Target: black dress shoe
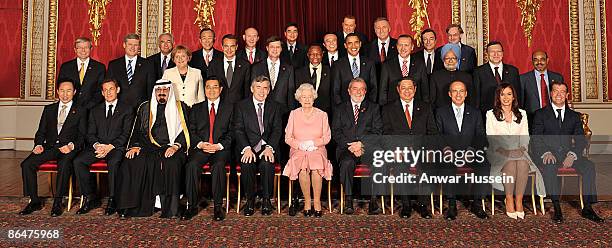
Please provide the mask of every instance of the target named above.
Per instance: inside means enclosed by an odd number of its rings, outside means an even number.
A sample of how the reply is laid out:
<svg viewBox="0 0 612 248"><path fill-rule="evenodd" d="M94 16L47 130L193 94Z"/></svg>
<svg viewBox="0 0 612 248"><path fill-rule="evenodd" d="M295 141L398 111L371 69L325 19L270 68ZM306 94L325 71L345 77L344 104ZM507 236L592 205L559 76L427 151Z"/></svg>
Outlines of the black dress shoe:
<svg viewBox="0 0 612 248"><path fill-rule="evenodd" d="M562 224L564 219L562 213L561 209L559 204L554 204L554 212L552 218L553 222L556 224Z"/></svg>
<svg viewBox="0 0 612 248"><path fill-rule="evenodd" d="M402 209L400 213L400 217L403 218L410 218L412 212L412 208L410 204L409 203L405 203L403 204L402 205Z"/></svg>
<svg viewBox="0 0 612 248"><path fill-rule="evenodd" d="M41 202L31 202L27 204L27 205L23 210L18 213L21 215L28 215L34 212L42 209L43 205Z"/></svg>
<svg viewBox="0 0 612 248"><path fill-rule="evenodd" d="M213 220L217 221L221 221L225 219L225 214L221 205L215 205L214 208L214 213Z"/></svg>
<svg viewBox="0 0 612 248"><path fill-rule="evenodd" d="M63 213L62 201L61 198L59 199L55 199L53 205L51 212L51 216L53 217L57 217L62 215Z"/></svg>
<svg viewBox="0 0 612 248"><path fill-rule="evenodd" d="M271 209L273 208L271 202L269 198L264 198L262 203L262 207L261 214L264 215L271 215L273 210Z"/></svg>
<svg viewBox="0 0 612 248"><path fill-rule="evenodd" d="M198 212L198 207L196 206L188 206L186 210L183 212L181 216L181 220L189 220L196 216Z"/></svg>
<svg viewBox="0 0 612 248"><path fill-rule="evenodd" d="M376 202L375 198L374 200L370 200L368 210L368 215L377 215L383 212Z"/></svg>
<svg viewBox="0 0 612 248"><path fill-rule="evenodd" d="M481 219L488 219L489 217L485 211L483 210L481 205L476 205L474 203L470 209L470 213L471 212L477 217Z"/></svg>
<svg viewBox="0 0 612 248"><path fill-rule="evenodd" d="M418 209L418 211L421 217L425 219L430 219L432 218L432 214L428 211L427 207L423 204L419 204Z"/></svg>
<svg viewBox="0 0 612 248"><path fill-rule="evenodd" d="M351 196L346 196L346 200L345 205L346 205L343 211L345 213L343 214L352 215L355 211L353 207L353 201Z"/></svg>
<svg viewBox="0 0 612 248"><path fill-rule="evenodd" d="M584 208L581 213L581 215L582 217L598 223L603 223L604 221L604 219L597 215L593 209L591 208Z"/></svg>
<svg viewBox="0 0 612 248"><path fill-rule="evenodd" d="M116 204L113 198L111 196L108 200L107 206L104 214L108 216L112 215L117 212L116 205Z"/></svg>
<svg viewBox="0 0 612 248"><path fill-rule="evenodd" d="M160 209L162 208L155 207L154 208L153 212L156 213L162 210Z"/></svg>
<svg viewBox="0 0 612 248"><path fill-rule="evenodd" d="M131 217L127 214L127 210L125 209L121 209L117 211L120 219L125 220Z"/></svg>
<svg viewBox="0 0 612 248"><path fill-rule="evenodd" d="M247 200L247 202L244 211L244 215L247 216L252 216L254 214L255 210L254 208L255 204L254 199L250 200Z"/></svg>
<svg viewBox="0 0 612 248"><path fill-rule="evenodd" d="M288 212L289 216L295 216L297 214L299 206L299 201L296 200L298 199L293 199L289 208Z"/></svg>
<svg viewBox="0 0 612 248"><path fill-rule="evenodd" d="M321 210L317 211L316 209L314 212L314 217L318 218L322 217L323 213L323 211Z"/></svg>
<svg viewBox="0 0 612 248"><path fill-rule="evenodd" d="M94 198L85 197L83 206L75 213L79 215L84 214L85 214L89 212L93 209L100 207L100 201Z"/></svg>
<svg viewBox="0 0 612 248"><path fill-rule="evenodd" d="M449 206L449 208L446 213L445 218L447 220L455 220L457 216L457 210L456 206Z"/></svg>
<svg viewBox="0 0 612 248"><path fill-rule="evenodd" d="M303 212L302 212L305 218L306 217L311 217L314 213L314 211L312 210L303 210Z"/></svg>

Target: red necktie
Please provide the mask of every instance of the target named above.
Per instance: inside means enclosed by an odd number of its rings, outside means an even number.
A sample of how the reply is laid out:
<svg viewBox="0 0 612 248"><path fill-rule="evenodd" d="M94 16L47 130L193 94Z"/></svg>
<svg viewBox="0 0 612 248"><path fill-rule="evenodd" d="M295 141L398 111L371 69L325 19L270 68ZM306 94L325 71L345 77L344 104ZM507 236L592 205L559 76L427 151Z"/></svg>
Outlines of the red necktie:
<svg viewBox="0 0 612 248"><path fill-rule="evenodd" d="M253 62L253 51L249 51L249 60L250 64L253 64L254 60Z"/></svg>
<svg viewBox="0 0 612 248"><path fill-rule="evenodd" d="M498 70L500 68L498 67L494 67L494 75L495 79L498 84L501 83L501 77Z"/></svg>
<svg viewBox="0 0 612 248"><path fill-rule="evenodd" d="M382 47L381 45L380 56L381 63L382 62L384 62L386 58L385 48L385 44L387 43L381 43Z"/></svg>
<svg viewBox="0 0 612 248"><path fill-rule="evenodd" d="M214 103L211 103L211 108L209 114L209 127L210 125L209 132L209 140L208 140L210 144L214 144L213 141L213 134L215 118L215 112Z"/></svg>
<svg viewBox="0 0 612 248"><path fill-rule="evenodd" d="M358 105L354 105L354 120L355 126L357 125L359 113L359 109Z"/></svg>
<svg viewBox="0 0 612 248"><path fill-rule="evenodd" d="M404 60L402 64L401 70L402 74L403 77L407 77L409 73L408 72L407 60Z"/></svg>
<svg viewBox="0 0 612 248"><path fill-rule="evenodd" d="M549 100L548 93L547 84L545 79L545 75L542 73L541 75L540 73L541 79L540 83L541 85L541 108L543 108L547 106Z"/></svg>
<svg viewBox="0 0 612 248"><path fill-rule="evenodd" d="M406 118L409 128L411 128L411 122L412 122L409 110L409 104L406 104L405 107L405 114Z"/></svg>

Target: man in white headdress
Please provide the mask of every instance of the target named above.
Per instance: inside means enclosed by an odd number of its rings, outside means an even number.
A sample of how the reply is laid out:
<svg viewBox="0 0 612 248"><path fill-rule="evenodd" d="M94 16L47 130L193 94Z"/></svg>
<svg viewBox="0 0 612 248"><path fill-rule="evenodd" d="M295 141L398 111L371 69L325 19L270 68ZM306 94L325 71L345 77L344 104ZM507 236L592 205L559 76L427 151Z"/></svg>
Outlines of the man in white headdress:
<svg viewBox="0 0 612 248"><path fill-rule="evenodd" d="M120 178L118 206L121 218L144 216L151 216L154 208L155 196L159 194L162 204L161 218L170 218L178 216L179 196L181 189L181 170L186 160L186 153L190 145L189 133L186 125L187 121L187 106L175 99L171 82L160 78L155 84L150 101L146 101L140 105L136 115L129 141L125 159L120 169L121 179Z"/></svg>

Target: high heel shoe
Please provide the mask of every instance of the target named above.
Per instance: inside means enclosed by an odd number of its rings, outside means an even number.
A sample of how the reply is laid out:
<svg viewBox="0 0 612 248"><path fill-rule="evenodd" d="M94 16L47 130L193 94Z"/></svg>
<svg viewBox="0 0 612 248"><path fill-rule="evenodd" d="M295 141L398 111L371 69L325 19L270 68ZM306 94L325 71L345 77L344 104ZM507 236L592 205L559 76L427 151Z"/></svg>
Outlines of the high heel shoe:
<svg viewBox="0 0 612 248"><path fill-rule="evenodd" d="M320 216L321 218L323 214L321 210L317 211L316 209L314 212L314 217L320 218Z"/></svg>
<svg viewBox="0 0 612 248"><path fill-rule="evenodd" d="M314 211L312 210L303 210L303 213L304 217L309 217L313 215Z"/></svg>
<svg viewBox="0 0 612 248"><path fill-rule="evenodd" d="M505 214L511 218L516 220L518 216L517 212L505 212L507 213ZM524 213L523 214L524 216Z"/></svg>
<svg viewBox="0 0 612 248"><path fill-rule="evenodd" d="M521 212L515 212L516 216L521 219L524 219L525 215L525 212L523 211Z"/></svg>

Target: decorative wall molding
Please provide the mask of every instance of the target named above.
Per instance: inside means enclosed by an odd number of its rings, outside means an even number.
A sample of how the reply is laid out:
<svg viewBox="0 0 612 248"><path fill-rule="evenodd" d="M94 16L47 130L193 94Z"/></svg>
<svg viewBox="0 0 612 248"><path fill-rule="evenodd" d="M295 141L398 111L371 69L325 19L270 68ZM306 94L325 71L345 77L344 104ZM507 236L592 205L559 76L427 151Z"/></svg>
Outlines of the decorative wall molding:
<svg viewBox="0 0 612 248"><path fill-rule="evenodd" d="M571 84L572 90L571 90L573 102L581 102L581 79L580 70L581 66L580 61L580 33L579 10L579 0L569 0L570 40L570 49L571 71Z"/></svg>
<svg viewBox="0 0 612 248"><path fill-rule="evenodd" d="M159 34L158 29L160 22L161 11L160 6L160 0L147 0L146 7L146 19L142 21L146 22L146 29L143 34L143 39L146 39L146 51L145 56L149 56L153 54L157 53L158 49L157 39Z"/></svg>
<svg viewBox="0 0 612 248"><path fill-rule="evenodd" d="M460 9L461 1L459 0L452 0L451 12L452 18L452 23L457 24L461 24L461 7Z"/></svg>
<svg viewBox="0 0 612 248"><path fill-rule="evenodd" d="M27 66L26 62L27 58L27 53L26 55L28 40L28 23L29 17L28 19L29 0L23 0L23 8L21 24L21 65L20 72L21 70L20 77L20 99L24 99L26 95L26 72Z"/></svg>
<svg viewBox="0 0 612 248"><path fill-rule="evenodd" d="M586 92L586 99L581 100L598 99L599 88L598 65L598 48L597 44L599 40L596 35L596 15L600 11L596 11L597 5L595 5L595 0L582 0L581 31L582 35L581 50L580 54L582 61L582 82L584 83Z"/></svg>
<svg viewBox="0 0 612 248"><path fill-rule="evenodd" d="M46 22L45 18L47 6L44 0L32 0L29 7L32 11L28 13L30 15L27 28L28 34L28 42L27 61L26 78L28 78L29 86L28 97L42 97L43 85L43 80L44 78L43 69L47 69L46 64L47 61L42 54L46 54L47 49L45 35L46 30L45 26Z"/></svg>
<svg viewBox="0 0 612 248"><path fill-rule="evenodd" d="M608 82L607 49L608 51L607 45L606 22L606 13L607 15L606 6L606 0L599 0L600 20L600 27L601 47L601 68L601 72L602 98L603 102L609 102L608 89Z"/></svg>
<svg viewBox="0 0 612 248"><path fill-rule="evenodd" d="M48 28L47 57L46 85L46 99L55 99L55 82L56 68L57 34L58 5L58 0L49 0Z"/></svg>
<svg viewBox="0 0 612 248"><path fill-rule="evenodd" d="M163 18L162 29L164 33L170 33L172 28L171 22L172 18L172 0L163 0Z"/></svg>

